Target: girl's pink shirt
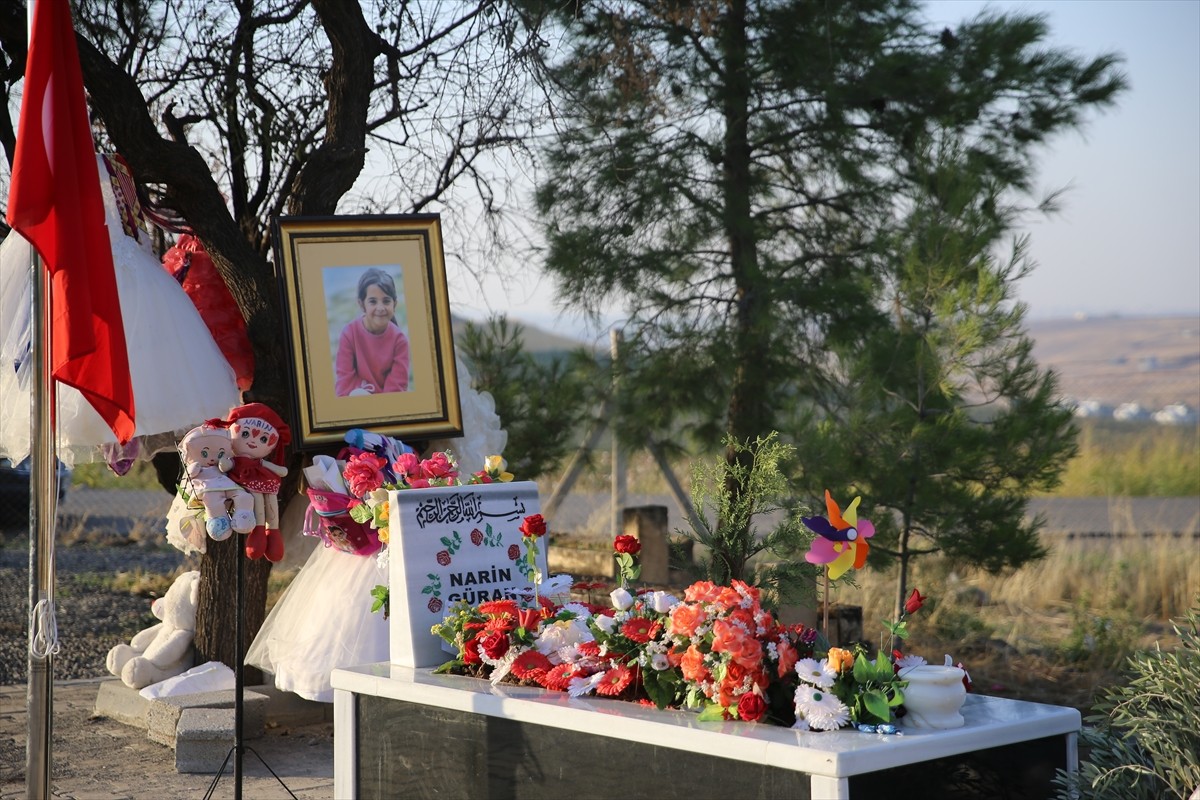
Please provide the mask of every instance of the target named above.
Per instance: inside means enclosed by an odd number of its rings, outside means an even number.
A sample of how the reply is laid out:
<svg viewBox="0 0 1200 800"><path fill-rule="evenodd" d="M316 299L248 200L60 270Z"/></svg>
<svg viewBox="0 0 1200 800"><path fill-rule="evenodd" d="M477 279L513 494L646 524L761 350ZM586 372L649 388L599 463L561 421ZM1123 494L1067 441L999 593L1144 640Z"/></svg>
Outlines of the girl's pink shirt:
<svg viewBox="0 0 1200 800"><path fill-rule="evenodd" d="M393 322L381 334L373 334L367 331L363 321L360 317L345 326L340 337L335 367L335 392L338 397L347 396L357 388L368 388L375 394L407 391L410 358L408 338Z"/></svg>

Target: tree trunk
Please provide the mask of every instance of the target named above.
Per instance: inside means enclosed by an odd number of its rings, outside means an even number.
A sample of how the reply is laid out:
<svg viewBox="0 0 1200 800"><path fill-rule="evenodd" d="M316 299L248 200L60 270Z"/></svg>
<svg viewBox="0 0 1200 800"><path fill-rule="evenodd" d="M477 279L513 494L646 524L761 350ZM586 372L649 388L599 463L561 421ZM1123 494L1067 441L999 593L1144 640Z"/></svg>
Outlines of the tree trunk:
<svg viewBox="0 0 1200 800"><path fill-rule="evenodd" d="M236 630L237 619L236 590L239 565L244 565L244 581L242 615L243 638L242 653L243 657L265 617L266 589L271 563L265 559L247 560L243 552L243 535L235 534L221 542L209 540L206 554L201 563L195 642L197 664L215 660L237 669ZM247 668L244 675L247 686L262 683L261 672L254 668Z"/></svg>
<svg viewBox="0 0 1200 800"><path fill-rule="evenodd" d="M742 0L730 2L727 24L722 37L725 81L722 111L725 123L723 193L726 234L730 250L730 264L735 286L733 352L734 378L727 414L726 431L740 443L769 433L770 420L767 385L767 335L759 328L771 318L767 311L767 296L757 258L757 241L751 209L751 152L748 129L751 86L746 66L747 56L746 3ZM724 556L727 573L713 579L743 579L749 545L750 528L748 524L741 531L729 532L726 539L729 545ZM751 458L750 454L730 447L725 457L730 464ZM730 477L725 487L735 499L742 488Z"/></svg>

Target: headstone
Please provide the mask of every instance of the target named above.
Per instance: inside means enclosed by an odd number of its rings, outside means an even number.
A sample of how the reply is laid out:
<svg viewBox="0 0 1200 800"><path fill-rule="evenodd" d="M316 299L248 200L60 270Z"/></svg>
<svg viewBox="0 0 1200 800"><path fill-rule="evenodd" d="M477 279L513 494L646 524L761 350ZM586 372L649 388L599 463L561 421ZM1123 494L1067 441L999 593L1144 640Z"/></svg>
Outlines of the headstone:
<svg viewBox="0 0 1200 800"><path fill-rule="evenodd" d="M530 481L394 491L389 494L390 508L390 659L393 664L416 668L439 666L452 656L430 629L444 620L451 606L462 600L472 605L488 600L529 596L533 593L532 575L520 529L526 517L540 513L537 485ZM538 539L535 562L544 579L548 576L545 536Z"/></svg>

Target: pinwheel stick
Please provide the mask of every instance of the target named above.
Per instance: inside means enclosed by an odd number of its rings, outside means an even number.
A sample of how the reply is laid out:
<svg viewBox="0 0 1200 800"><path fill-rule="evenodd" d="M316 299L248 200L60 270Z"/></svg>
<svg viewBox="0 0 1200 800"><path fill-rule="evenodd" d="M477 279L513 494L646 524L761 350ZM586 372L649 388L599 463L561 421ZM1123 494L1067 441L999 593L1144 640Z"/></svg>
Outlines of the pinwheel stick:
<svg viewBox="0 0 1200 800"><path fill-rule="evenodd" d="M826 564L824 571L823 614L823 632L826 640L829 640L829 604L830 582L829 568Z"/></svg>

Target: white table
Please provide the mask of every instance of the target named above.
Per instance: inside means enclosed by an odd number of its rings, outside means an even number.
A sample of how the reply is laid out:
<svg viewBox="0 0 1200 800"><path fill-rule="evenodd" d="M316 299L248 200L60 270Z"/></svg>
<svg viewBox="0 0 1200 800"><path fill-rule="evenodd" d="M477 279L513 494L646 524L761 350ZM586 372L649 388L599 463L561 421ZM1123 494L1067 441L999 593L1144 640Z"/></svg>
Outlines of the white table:
<svg viewBox="0 0 1200 800"><path fill-rule="evenodd" d="M715 760L722 765L714 774L731 776L741 787L752 781L759 797L795 797L801 789L813 798L848 798L855 789L865 795L863 780L893 788L911 780L924 789L926 780L957 769L958 759L990 753L1012 783L1039 758L1049 759L1027 780L1041 788L1056 767L1074 770L1077 765L1076 735L1082 722L1077 709L970 694L963 709L965 727L944 731L903 730L903 735L865 734L857 731L805 732L763 724L700 721L694 713L658 709L599 697L570 698L567 694L454 676L384 663L335 670L335 797L401 796L564 797L564 785L577 781L576 798L610 795L601 782L626 759L656 759L658 773L680 763L679 774L666 776L676 796L705 797L706 782L689 790L679 779L703 774L695 759ZM425 793L431 773L451 769L463 773L441 789ZM942 759L915 777L911 766ZM632 787L632 775L625 774L621 786ZM647 787L636 796L656 796ZM590 763L597 774L585 775Z"/></svg>

